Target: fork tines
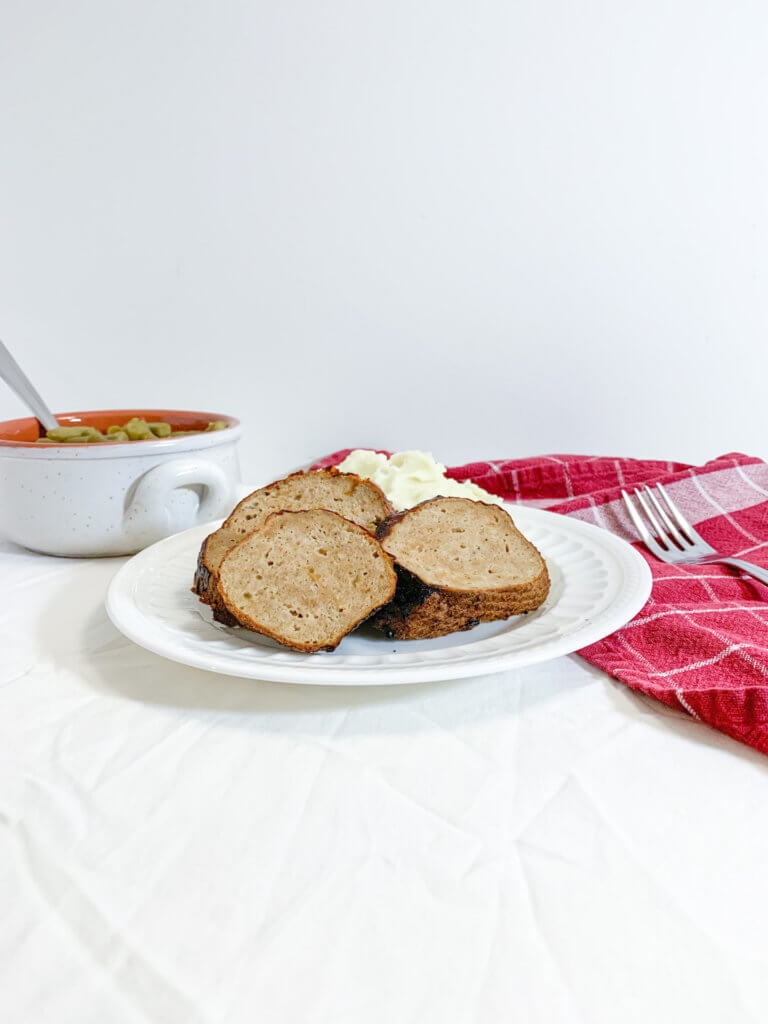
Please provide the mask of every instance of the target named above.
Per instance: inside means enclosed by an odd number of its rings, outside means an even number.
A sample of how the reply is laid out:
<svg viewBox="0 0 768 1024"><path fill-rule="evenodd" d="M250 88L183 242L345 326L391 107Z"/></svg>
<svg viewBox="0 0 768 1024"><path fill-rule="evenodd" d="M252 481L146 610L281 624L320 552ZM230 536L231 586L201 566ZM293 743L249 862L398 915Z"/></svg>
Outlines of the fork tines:
<svg viewBox="0 0 768 1024"><path fill-rule="evenodd" d="M661 560L669 562L684 561L696 556L704 555L712 550L693 528L672 500L662 484L658 484L655 491L647 486L634 488L634 496L641 513L628 493L622 489L622 496L629 515L642 540L652 553ZM650 528L644 522L641 512L645 515Z"/></svg>

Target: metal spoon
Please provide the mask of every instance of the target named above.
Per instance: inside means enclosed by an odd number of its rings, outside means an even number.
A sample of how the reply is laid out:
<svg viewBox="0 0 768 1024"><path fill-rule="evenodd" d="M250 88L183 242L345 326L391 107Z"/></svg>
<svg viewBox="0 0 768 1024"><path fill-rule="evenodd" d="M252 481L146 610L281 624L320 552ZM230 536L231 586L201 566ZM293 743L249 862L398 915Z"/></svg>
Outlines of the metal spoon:
<svg viewBox="0 0 768 1024"><path fill-rule="evenodd" d="M27 406L42 425L46 431L56 429L59 425L55 417L5 345L0 340L0 376Z"/></svg>

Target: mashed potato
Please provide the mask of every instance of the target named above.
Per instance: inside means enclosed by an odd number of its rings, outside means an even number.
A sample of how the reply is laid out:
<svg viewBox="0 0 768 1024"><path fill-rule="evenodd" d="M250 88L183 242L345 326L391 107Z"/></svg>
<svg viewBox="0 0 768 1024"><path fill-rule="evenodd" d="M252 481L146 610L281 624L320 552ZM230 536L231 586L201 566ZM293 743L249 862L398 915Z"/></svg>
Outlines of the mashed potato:
<svg viewBox="0 0 768 1024"><path fill-rule="evenodd" d="M487 492L474 483L457 481L446 477L446 467L437 462L430 453L419 451L408 451L397 453L389 457L370 450L359 449L351 452L337 467L340 471L355 473L372 481L380 487L396 510L401 511L428 499L440 496L454 496L501 505L502 499Z"/></svg>

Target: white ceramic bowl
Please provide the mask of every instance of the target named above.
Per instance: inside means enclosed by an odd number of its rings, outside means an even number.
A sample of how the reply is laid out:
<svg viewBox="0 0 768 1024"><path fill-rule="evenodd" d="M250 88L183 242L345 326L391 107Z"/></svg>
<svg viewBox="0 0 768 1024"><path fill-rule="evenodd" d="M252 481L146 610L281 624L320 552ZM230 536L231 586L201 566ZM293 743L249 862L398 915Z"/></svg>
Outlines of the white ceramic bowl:
<svg viewBox="0 0 768 1024"><path fill-rule="evenodd" d="M134 416L171 423L174 429L203 429L210 420L225 420L227 429L166 439L120 443L72 444L38 443L40 427L34 418L0 422L0 532L16 543L47 554L78 557L131 554L171 534L221 517L232 510L240 479L237 446L242 431L238 419L206 412L138 409L57 414L61 425L86 424L104 431L110 424L122 424Z"/></svg>

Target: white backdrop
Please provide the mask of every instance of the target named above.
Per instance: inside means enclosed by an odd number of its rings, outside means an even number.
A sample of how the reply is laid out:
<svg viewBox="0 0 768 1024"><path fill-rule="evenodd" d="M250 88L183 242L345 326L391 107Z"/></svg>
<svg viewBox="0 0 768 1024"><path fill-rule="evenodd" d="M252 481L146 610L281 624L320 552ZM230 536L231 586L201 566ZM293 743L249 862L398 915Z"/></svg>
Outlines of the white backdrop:
<svg viewBox="0 0 768 1024"><path fill-rule="evenodd" d="M428 448L448 462L550 451L581 451L704 459L732 448L760 450L768 319L768 123L766 119L768 16L761 0L624 0L620 3L560 0L249 2L71 0L69 4L4 0L0 28L0 332L57 410L146 404L234 412L246 421L245 475L260 479L345 443ZM20 413L19 403L1 389L0 415Z"/></svg>

